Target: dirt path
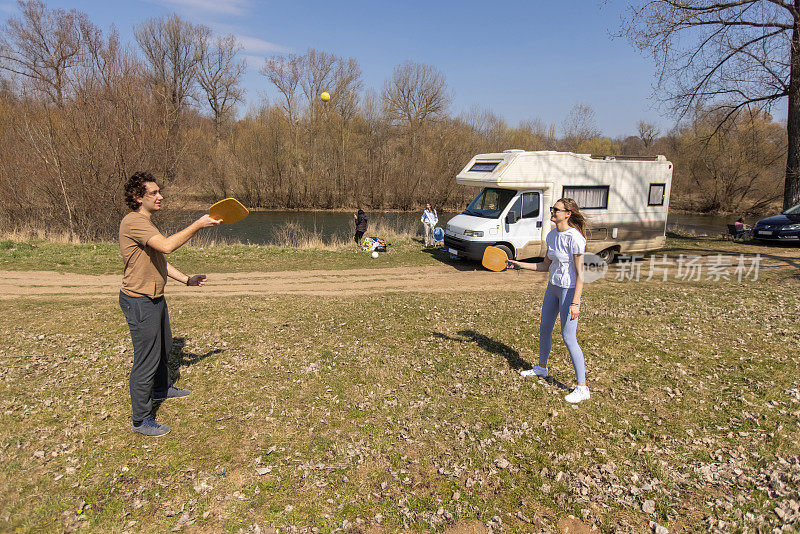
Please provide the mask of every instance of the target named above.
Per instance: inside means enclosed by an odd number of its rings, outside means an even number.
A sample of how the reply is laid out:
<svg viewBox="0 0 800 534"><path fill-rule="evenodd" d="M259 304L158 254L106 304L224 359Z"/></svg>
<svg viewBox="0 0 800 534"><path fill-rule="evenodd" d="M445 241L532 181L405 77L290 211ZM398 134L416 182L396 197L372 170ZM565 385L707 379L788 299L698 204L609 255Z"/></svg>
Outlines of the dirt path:
<svg viewBox="0 0 800 534"><path fill-rule="evenodd" d="M378 269L322 270L237 273L209 273L208 285L200 290L200 294L216 296L290 294L321 296L358 295L388 292L452 292L495 287L502 290L519 283L542 284L546 281L545 273L509 271L495 273L484 270L476 263L462 263L457 265L441 264L418 267L405 267ZM0 271L0 299L27 297L46 297L62 295L102 298L118 293L121 275L85 275L47 271ZM792 257L766 256L761 258L760 270L797 269L798 261ZM169 281L168 295L198 295L198 290ZM709 272L709 266L720 266L714 256L701 258L703 279ZM728 256L723 264L735 279L736 257ZM625 269L622 264L613 264L605 277L614 279L620 269ZM646 261L640 265L641 280L648 276L650 266ZM666 268L671 279L679 273L674 263ZM660 267L657 276L661 276L665 267Z"/></svg>
<svg viewBox="0 0 800 534"><path fill-rule="evenodd" d="M447 292L494 286L501 288L524 278L532 283L542 283L545 279L545 273L528 272L521 274L511 271L496 273L475 269L459 270L450 265L441 264L431 266L331 271L323 270L242 273L209 273L208 284L200 290L179 285L172 281L168 283L167 293L171 296L186 295L212 295L216 296L290 294L329 296L389 292ZM0 271L0 299L27 297L44 297L62 295L89 297L106 297L117 294L119 287L121 275L93 275L65 274L47 271Z"/></svg>

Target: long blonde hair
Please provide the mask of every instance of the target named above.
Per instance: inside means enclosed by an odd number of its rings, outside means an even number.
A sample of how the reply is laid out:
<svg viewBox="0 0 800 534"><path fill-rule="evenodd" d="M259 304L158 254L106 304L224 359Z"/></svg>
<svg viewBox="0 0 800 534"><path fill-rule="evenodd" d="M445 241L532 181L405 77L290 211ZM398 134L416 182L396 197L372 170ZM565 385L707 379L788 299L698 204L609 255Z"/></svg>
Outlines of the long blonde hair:
<svg viewBox="0 0 800 534"><path fill-rule="evenodd" d="M578 230L582 234L584 238L587 238L586 223L586 218L580 211L578 204L573 198L561 198L556 202L562 202L565 208L571 212L571 214L567 222L572 227Z"/></svg>

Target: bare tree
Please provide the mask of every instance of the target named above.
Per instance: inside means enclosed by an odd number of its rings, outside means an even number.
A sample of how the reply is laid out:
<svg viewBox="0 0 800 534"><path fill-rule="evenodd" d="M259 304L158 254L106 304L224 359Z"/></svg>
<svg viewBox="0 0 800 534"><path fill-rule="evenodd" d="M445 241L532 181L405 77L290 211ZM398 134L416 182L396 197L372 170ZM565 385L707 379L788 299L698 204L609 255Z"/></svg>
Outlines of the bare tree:
<svg viewBox="0 0 800 534"><path fill-rule="evenodd" d="M233 35L221 36L210 42L209 35L204 35L200 41L200 53L201 59L198 65L198 81L205 94L206 99L213 114L215 133L218 140L221 136L221 128L224 122L229 119L236 104L243 101L245 91L239 86L246 67L244 63L236 59L237 54L243 48Z"/></svg>
<svg viewBox="0 0 800 534"><path fill-rule="evenodd" d="M564 141L568 150L575 150L583 142L600 135L600 131L596 124L594 108L587 104L580 103L574 105L561 125L564 132Z"/></svg>
<svg viewBox="0 0 800 534"><path fill-rule="evenodd" d="M282 105L290 123L293 124L297 113L297 103L296 96L302 70L302 66L303 62L302 58L294 54L283 56L278 56L265 59L264 65L260 68L260 73L268 78L269 80L281 94L284 101Z"/></svg>
<svg viewBox="0 0 800 534"><path fill-rule="evenodd" d="M463 123L473 130L487 137L491 131L495 129L504 121L487 107L475 105L468 110L462 113L459 117Z"/></svg>
<svg viewBox="0 0 800 534"><path fill-rule="evenodd" d="M359 101L359 94L363 87L362 73L358 62L353 58L337 58L330 88L334 97L332 102L333 106L346 122L350 120L356 115Z"/></svg>
<svg viewBox="0 0 800 534"><path fill-rule="evenodd" d="M202 60L201 40L208 32L207 28L184 20L174 14L168 17L151 18L138 26L133 33L145 57L148 68L149 77L157 95L162 99L163 115L162 120L166 129L167 156L166 167L167 179L176 177L181 143L179 138L183 114L194 94L197 80L197 66Z"/></svg>
<svg viewBox="0 0 800 534"><path fill-rule="evenodd" d="M46 95L49 101L59 106L63 106L71 85L74 81L75 71L85 57L84 43L88 40L96 38L100 31L89 20L86 14L73 10L49 9L39 0L20 0L18 4L21 12L21 17L8 18L4 31L0 32L0 67L29 81L35 90Z"/></svg>
<svg viewBox="0 0 800 534"><path fill-rule="evenodd" d="M444 74L433 66L408 61L395 68L392 76L384 85L382 97L387 116L392 120L415 127L424 121L441 117L446 111L452 99L452 95L448 91Z"/></svg>
<svg viewBox="0 0 800 534"><path fill-rule="evenodd" d="M335 55L313 49L309 49L303 57L300 81L301 89L307 100L312 121L315 116L319 100L319 95L331 85L333 78L336 63L338 58Z"/></svg>
<svg viewBox="0 0 800 534"><path fill-rule="evenodd" d="M652 123L648 123L644 121L639 121L637 125L638 135L646 150L650 148L658 137L659 133L658 129Z"/></svg>
<svg viewBox="0 0 800 534"><path fill-rule="evenodd" d="M739 110L753 106L767 110L780 99L788 96L788 115L787 119L788 147L783 201L785 209L800 202L800 0L650 0L633 5L623 23L623 32L639 49L651 51L657 66L657 90L667 90L672 107L682 116L695 108L724 112L718 116L723 122L732 118Z"/></svg>
<svg viewBox="0 0 800 534"><path fill-rule="evenodd" d="M134 32L136 40L141 48L147 62L152 83L164 92L164 96L176 112L182 110L193 95L195 83L197 79L197 66L202 59L201 40L209 32L207 28L181 19L176 13L168 17L151 18L138 26Z"/></svg>
<svg viewBox="0 0 800 534"><path fill-rule="evenodd" d="M677 172L673 183L676 194L676 206L682 204L691 209L707 212L714 211L748 211L758 213L780 198L781 191L776 178L782 174L782 162L786 149L784 132L779 124L772 122L771 116L758 110L751 111L743 110L733 115L720 127L721 115L728 113L719 109L716 113L700 112L694 114L690 124L681 129L673 154Z"/></svg>

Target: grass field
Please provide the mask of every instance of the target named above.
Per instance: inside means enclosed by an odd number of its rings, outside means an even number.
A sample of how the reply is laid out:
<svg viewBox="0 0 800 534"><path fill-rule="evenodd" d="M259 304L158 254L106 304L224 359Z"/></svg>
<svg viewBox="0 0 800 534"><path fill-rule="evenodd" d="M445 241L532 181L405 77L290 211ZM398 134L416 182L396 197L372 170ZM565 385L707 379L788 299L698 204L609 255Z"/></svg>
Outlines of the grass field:
<svg viewBox="0 0 800 534"><path fill-rule="evenodd" d="M350 242L333 247L322 244L318 247L308 246L303 248L233 244L195 246L189 243L168 256L169 261L187 272L212 272L217 273L327 269L381 268L386 265L373 262ZM48 270L57 272L100 275L122 273L122 262L118 243L96 243L74 244L36 239L22 240L0 239L0 270ZM766 258L774 257L800 259L800 249L796 246L779 247L737 243L715 238L688 237L669 238L664 252L673 257L683 254L717 255L760 254ZM421 239L400 236L389 248L393 267L427 265L446 260L447 254L440 250L422 248Z"/></svg>
<svg viewBox="0 0 800 534"><path fill-rule="evenodd" d="M800 250L681 238L669 242L669 254L760 253L782 264L764 267L756 280L602 281L587 286L578 336L586 354L592 399L573 408L562 400L575 379L564 345L556 335L549 382L520 378L518 371L535 363L542 284L520 276L517 284L437 295L409 292L360 297L238 296L215 302L203 296L168 298L176 346L171 361L179 386L194 390L192 396L162 404L157 419L172 426L171 434L154 440L130 432L127 380L131 358L130 338L114 294L105 299L13 299L0 301L0 446L4 459L0 482L0 531L193 532L285 532L506 531L652 531L657 523L673 531L753 532L800 522L800 378L798 364L800 300ZM256 247L184 248L170 260L182 268L212 272L364 267L364 256L346 251L293 251ZM44 269L96 274L119 272L115 246L1 242L0 269ZM391 252L400 265L422 265L440 260L408 242Z"/></svg>
<svg viewBox="0 0 800 534"><path fill-rule="evenodd" d="M321 269L344 269L376 267L362 251L349 244L340 248L301 248L232 244L201 246L186 245L168 256L170 262L189 272L246 272ZM118 243L91 243L78 245L40 240L16 241L0 239L0 270L48 270L84 274L105 274L122 273L122 262ZM430 264L432 254L421 251L420 243L408 239L395 242L391 247L394 267Z"/></svg>

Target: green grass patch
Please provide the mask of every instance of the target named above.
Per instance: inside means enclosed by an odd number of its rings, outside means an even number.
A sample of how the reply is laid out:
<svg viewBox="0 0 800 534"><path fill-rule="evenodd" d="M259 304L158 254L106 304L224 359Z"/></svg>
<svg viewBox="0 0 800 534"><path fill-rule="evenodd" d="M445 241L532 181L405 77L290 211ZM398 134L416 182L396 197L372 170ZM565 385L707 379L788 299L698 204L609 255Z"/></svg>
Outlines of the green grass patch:
<svg viewBox="0 0 800 534"><path fill-rule="evenodd" d="M337 270L431 265L448 257L443 251L424 250L417 241L405 240L390 246L388 253L381 253L377 260L354 246L339 250L286 248L274 246L244 245L215 245L204 247L187 244L168 256L169 262L188 272L210 272L217 273L240 272L262 272L325 269ZM112 243L71 244L40 240L26 241L0 241L0 270L37 270L96 275L121 273L123 266L118 244Z"/></svg>
<svg viewBox="0 0 800 534"><path fill-rule="evenodd" d="M227 273L232 272L264 272L318 269L331 270L417 266L430 265L448 261L448 254L443 250L424 249L416 239L400 239L376 260L354 246L339 249L289 248L274 246L246 245L224 245L194 246L190 242L168 256L169 261L187 272ZM0 244L0 270L41 270L83 274L109 274L122 273L122 260L117 243L97 243L73 244L41 240L20 241L2 240ZM729 256L761 254L765 261L783 261L788 258L798 261L800 250L797 246L766 246L753 243L743 244L717 238L686 238L668 238L665 249L654 254L664 253L674 258L680 255Z"/></svg>

